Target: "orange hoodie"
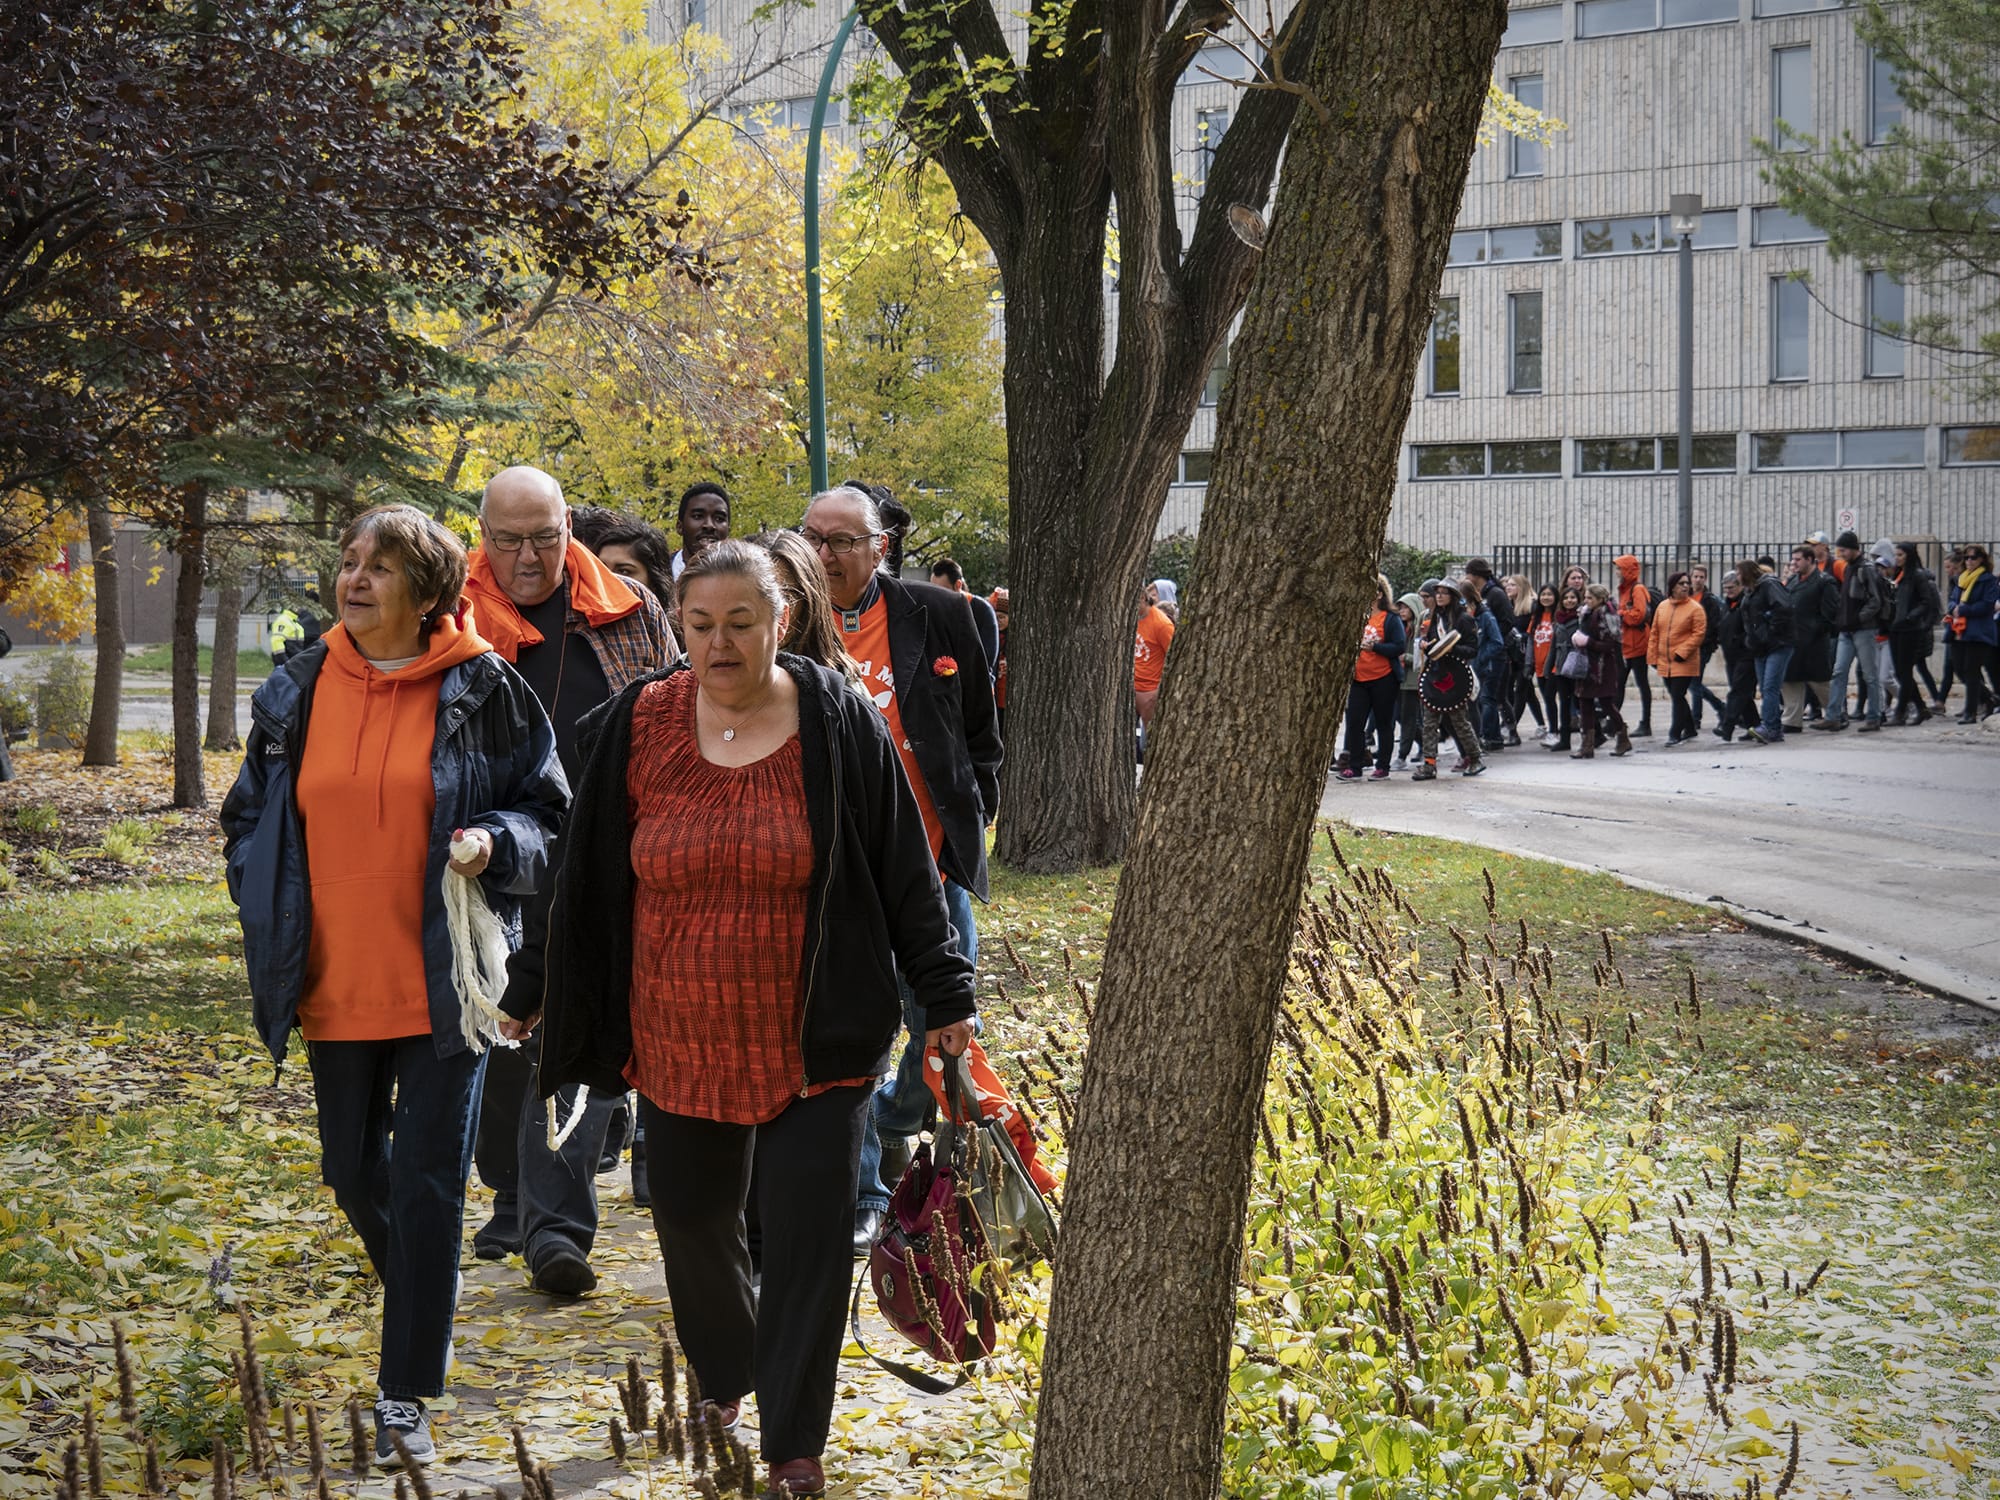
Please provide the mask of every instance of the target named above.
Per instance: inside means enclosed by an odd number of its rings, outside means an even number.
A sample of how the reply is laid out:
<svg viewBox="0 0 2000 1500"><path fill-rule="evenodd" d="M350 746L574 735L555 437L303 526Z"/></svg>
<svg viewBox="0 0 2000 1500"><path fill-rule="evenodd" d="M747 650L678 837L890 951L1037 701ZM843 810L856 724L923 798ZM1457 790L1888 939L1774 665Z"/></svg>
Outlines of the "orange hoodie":
<svg viewBox="0 0 2000 1500"><path fill-rule="evenodd" d="M1618 592L1622 630L1623 657L1627 660L1648 657L1649 637L1647 617L1652 601L1650 591L1639 582L1640 564L1636 556L1627 554L1613 558L1620 577Z"/></svg>
<svg viewBox="0 0 2000 1500"><path fill-rule="evenodd" d="M476 627L507 662L516 663L520 649L541 644L544 637L527 622L499 584L483 546L472 553L466 595L471 604ZM564 578L569 588L569 607L581 613L592 627L599 628L643 609L643 601L591 552L572 538L565 553Z"/></svg>
<svg viewBox="0 0 2000 1500"><path fill-rule="evenodd" d="M382 673L362 657L341 624L325 632L327 656L317 678L295 793L304 828L311 885L312 923L300 1021L308 1041L382 1040L428 1034L432 1031L422 939L425 881L435 808L432 759L439 692L445 670L490 649L475 631L446 614L432 631L423 657L394 673Z"/></svg>

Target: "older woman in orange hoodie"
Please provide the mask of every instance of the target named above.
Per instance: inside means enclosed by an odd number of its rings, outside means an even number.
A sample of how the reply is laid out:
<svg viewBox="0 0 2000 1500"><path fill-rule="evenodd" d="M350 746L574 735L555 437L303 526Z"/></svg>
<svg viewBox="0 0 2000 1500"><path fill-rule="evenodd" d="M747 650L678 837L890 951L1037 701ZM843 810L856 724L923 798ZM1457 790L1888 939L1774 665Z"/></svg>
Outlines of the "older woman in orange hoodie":
<svg viewBox="0 0 2000 1500"><path fill-rule="evenodd" d="M1693 595L1690 574L1681 571L1668 578L1667 598L1661 602L1651 624L1647 649L1649 662L1667 685L1673 703L1668 746L1696 738L1697 734L1690 695L1701 674L1701 652L1708 618L1700 600Z"/></svg>
<svg viewBox="0 0 2000 1500"><path fill-rule="evenodd" d="M257 1028L281 1065L294 1027L303 1032L315 1090L323 1177L361 1241L385 1290L374 1455L386 1467L436 1457L424 1403L445 1394L464 1204L486 1042L498 1034L497 1014L482 1016L478 981L456 973L446 882L475 880L509 943L518 941L520 900L537 887L568 792L548 720L527 685L456 612L468 572L464 548L445 527L412 506L384 506L362 513L344 531L335 594L339 620L316 645L292 657L256 692L244 766L222 810L230 893L238 901Z"/></svg>

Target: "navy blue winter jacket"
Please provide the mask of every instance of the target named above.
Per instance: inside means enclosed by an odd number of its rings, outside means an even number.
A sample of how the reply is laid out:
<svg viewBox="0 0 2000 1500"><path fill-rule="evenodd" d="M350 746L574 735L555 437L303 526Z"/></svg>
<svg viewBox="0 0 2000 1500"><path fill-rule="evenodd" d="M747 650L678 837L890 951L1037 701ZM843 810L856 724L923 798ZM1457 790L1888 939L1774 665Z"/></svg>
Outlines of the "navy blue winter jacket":
<svg viewBox="0 0 2000 1500"><path fill-rule="evenodd" d="M527 683L498 655L490 651L446 670L440 684L432 761L435 804L426 871L422 934L433 1041L440 1058L465 1050L441 885L454 830L477 826L493 835L493 855L479 879L487 902L506 928L510 948L519 942L521 902L540 885L569 794L548 719ZM304 827L293 793L325 646L316 645L291 657L256 690L243 767L222 808L228 887L239 911L256 1028L275 1061L283 1063L302 996L311 932L311 892Z"/></svg>

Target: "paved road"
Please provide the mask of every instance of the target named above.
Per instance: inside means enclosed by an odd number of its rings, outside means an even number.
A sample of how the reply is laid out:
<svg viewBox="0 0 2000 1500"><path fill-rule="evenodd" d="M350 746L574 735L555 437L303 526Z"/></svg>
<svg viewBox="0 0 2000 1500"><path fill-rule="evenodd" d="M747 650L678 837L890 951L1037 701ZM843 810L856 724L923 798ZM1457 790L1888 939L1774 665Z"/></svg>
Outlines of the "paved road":
<svg viewBox="0 0 2000 1500"><path fill-rule="evenodd" d="M1951 994L2000 1009L2000 715L1978 728L1940 725L1870 735L1809 733L1772 748L1725 745L1711 737L1672 750L1649 740L1631 757L1578 762L1530 744L1492 756L1492 769L1470 783L1450 776L1416 785L1402 772L1383 783L1330 781L1321 813L1373 828L1452 838L1603 870L1666 892L1721 903L1760 925L1781 929Z"/></svg>
<svg viewBox="0 0 2000 1500"><path fill-rule="evenodd" d="M121 701L121 728L127 730L145 729L166 731L172 728L171 682L165 673L140 673L127 670ZM41 675L57 647L17 647L0 661L0 682L25 683ZM257 681L239 681L238 718L239 733L247 733L250 725L250 698ZM204 725L208 700L207 681L204 675L200 699ZM79 651L87 666L95 660L90 650L86 648Z"/></svg>

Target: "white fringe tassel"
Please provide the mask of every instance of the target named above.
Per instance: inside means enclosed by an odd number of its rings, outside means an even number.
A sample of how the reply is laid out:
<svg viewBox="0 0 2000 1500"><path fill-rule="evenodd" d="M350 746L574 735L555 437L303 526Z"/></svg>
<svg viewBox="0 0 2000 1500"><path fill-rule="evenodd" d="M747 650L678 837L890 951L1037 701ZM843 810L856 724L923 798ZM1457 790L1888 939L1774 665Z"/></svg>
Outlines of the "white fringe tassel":
<svg viewBox="0 0 2000 1500"><path fill-rule="evenodd" d="M508 948L500 922L487 903L475 877L464 877L447 867L443 877L443 895L452 949L453 980L461 1001L460 1017L462 1036L476 1055L491 1045L514 1048L519 1044L502 1036L499 1027L506 1017L498 1005L506 989ZM450 844L450 856L458 861L471 858L480 850L479 842L460 836Z"/></svg>
<svg viewBox="0 0 2000 1500"><path fill-rule="evenodd" d="M590 1095L589 1086L580 1084L576 1088L575 1102L569 1119L558 1128L557 1120L560 1109L560 1095L552 1096L548 1101L547 1145L552 1153L559 1151L563 1145L583 1120Z"/></svg>

